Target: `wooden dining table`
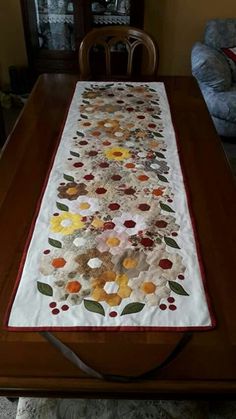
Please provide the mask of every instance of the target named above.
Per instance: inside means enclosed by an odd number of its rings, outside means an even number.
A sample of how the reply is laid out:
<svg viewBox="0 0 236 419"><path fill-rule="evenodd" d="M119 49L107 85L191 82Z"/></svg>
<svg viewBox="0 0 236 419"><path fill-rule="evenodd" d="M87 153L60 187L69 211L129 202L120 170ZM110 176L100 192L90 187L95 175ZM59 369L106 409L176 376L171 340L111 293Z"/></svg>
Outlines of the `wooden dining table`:
<svg viewBox="0 0 236 419"><path fill-rule="evenodd" d="M84 397L93 398L167 398L232 397L236 396L236 308L234 291L236 275L235 239L236 219L235 180L220 140L213 125L205 103L195 80L191 77L161 77L157 80L165 83L176 134L179 142L179 151L190 199L211 302L216 319L216 326L213 330L193 332L188 343L174 360L170 362L150 378L126 383L89 377L69 361L38 332L18 332L5 330L3 320L16 279L23 251L37 204L58 139L61 134L75 85L78 79L76 75L46 74L39 77L23 110L8 139L0 158L0 224L1 240L0 265L0 394L8 396ZM170 331L166 332L90 331L54 332L57 338L73 350L86 363L103 374L113 374L125 376L136 376L154 368L164 360L182 337L183 332Z"/></svg>

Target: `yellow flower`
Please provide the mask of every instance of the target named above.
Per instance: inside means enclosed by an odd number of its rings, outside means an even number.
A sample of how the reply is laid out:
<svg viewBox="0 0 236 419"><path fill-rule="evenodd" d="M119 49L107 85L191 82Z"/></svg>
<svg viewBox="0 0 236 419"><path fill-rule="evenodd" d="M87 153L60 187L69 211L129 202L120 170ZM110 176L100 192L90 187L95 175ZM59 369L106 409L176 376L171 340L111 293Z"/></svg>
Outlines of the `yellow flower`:
<svg viewBox="0 0 236 419"><path fill-rule="evenodd" d="M56 233L60 233L65 235L72 234L75 230L80 229L84 227L84 223L82 222L82 218L80 215L67 212L63 212L63 213L57 216L53 216L50 221L51 225L51 231L55 232Z"/></svg>
<svg viewBox="0 0 236 419"><path fill-rule="evenodd" d="M112 307L120 305L122 299L130 297L132 290L128 285L129 280L128 276L124 274L118 275L111 271L104 271L103 274L93 280L92 286L93 290L92 293L92 297L97 301L104 301ZM113 292L109 293L105 288L108 283L115 283L117 286L117 292Z"/></svg>
<svg viewBox="0 0 236 419"><path fill-rule="evenodd" d="M114 147L107 149L105 152L105 154L108 159L113 160L122 161L122 160L130 158L130 151L127 149L120 147Z"/></svg>

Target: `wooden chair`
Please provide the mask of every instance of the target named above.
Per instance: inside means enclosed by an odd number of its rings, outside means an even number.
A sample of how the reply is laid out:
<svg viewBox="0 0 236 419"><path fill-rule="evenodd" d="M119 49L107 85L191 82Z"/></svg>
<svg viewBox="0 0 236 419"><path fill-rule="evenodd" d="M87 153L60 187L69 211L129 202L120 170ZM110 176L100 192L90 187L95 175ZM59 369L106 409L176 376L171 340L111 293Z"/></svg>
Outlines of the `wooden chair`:
<svg viewBox="0 0 236 419"><path fill-rule="evenodd" d="M142 30L133 27L125 26L106 26L108 27L96 28L89 32L84 38L81 43L79 51L79 61L81 80L87 80L92 78L99 79L135 79L139 71L139 78L154 79L156 74L158 63L158 49L149 35ZM105 69L99 72L99 67L101 67L101 59L105 57ZM116 49L117 44L122 44L126 47L122 52ZM116 74L121 68L123 63L124 70L123 74ZM114 60L115 73L112 69L112 61ZM94 57L94 64L95 71L92 70L92 66ZM100 45L100 50L94 52L94 47L98 49Z"/></svg>
<svg viewBox="0 0 236 419"><path fill-rule="evenodd" d="M0 148L4 145L6 138L5 126L4 122L3 111L0 103Z"/></svg>

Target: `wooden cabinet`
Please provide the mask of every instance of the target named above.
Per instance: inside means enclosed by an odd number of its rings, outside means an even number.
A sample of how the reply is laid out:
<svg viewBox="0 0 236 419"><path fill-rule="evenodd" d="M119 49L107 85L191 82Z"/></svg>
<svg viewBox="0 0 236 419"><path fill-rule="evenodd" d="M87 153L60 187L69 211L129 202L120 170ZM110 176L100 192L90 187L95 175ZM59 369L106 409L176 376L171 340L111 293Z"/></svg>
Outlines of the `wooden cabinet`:
<svg viewBox="0 0 236 419"><path fill-rule="evenodd" d="M98 27L103 25L125 24L142 28L143 26L144 4L144 0L102 0L98 1L86 0L21 0L26 46L28 55L29 66L32 74L36 76L41 73L46 72L63 72L78 73L78 49L81 41L85 34L94 27Z"/></svg>

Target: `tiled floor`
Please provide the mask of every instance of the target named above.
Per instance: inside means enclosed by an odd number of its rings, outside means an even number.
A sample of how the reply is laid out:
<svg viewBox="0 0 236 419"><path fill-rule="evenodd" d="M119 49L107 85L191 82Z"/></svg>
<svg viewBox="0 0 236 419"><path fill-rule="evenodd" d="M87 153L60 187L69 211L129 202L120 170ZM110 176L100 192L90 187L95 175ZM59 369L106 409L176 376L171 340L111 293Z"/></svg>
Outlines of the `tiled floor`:
<svg viewBox="0 0 236 419"><path fill-rule="evenodd" d="M13 419L16 417L17 407L17 401L14 401L12 402L7 399L8 398L0 397L0 419Z"/></svg>

